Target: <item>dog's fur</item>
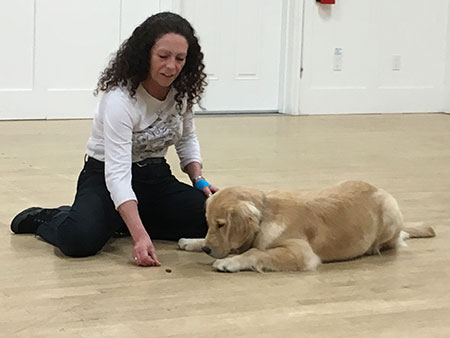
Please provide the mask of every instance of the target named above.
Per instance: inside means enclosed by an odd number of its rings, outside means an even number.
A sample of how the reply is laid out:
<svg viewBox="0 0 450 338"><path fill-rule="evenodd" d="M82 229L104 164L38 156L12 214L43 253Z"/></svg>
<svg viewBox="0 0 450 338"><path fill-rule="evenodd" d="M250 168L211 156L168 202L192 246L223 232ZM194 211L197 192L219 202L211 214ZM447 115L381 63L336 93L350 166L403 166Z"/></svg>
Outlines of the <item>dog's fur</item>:
<svg viewBox="0 0 450 338"><path fill-rule="evenodd" d="M348 181L315 193L302 194L291 192L272 191L266 194L259 190L246 187L232 187L221 190L207 200L206 215L209 229L205 239L180 239L179 248L190 251L204 251L217 259L212 266L217 270L232 272L243 270L268 271L313 270L323 262L346 260L367 254L377 254L382 250L404 246L404 239L411 237L432 237L436 235L431 227L420 226L411 228L404 227L403 218L396 201L390 194L367 183L359 181ZM230 254L238 255L225 258Z"/></svg>

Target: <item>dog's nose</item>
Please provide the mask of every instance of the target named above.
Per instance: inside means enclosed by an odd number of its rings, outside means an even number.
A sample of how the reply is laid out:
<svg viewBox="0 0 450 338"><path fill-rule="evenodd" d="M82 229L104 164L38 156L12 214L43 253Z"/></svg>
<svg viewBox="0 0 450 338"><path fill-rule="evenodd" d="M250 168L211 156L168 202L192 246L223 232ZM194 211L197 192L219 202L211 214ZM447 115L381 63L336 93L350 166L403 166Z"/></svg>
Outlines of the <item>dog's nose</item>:
<svg viewBox="0 0 450 338"><path fill-rule="evenodd" d="M202 249L205 253L209 255L211 252L211 248L207 246L203 246Z"/></svg>

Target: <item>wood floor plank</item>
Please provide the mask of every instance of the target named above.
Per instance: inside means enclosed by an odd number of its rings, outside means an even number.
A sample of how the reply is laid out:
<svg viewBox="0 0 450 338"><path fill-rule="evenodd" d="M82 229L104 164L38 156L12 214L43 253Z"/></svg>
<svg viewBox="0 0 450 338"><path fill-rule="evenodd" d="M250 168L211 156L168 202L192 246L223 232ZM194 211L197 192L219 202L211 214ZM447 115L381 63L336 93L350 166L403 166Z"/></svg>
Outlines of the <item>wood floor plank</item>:
<svg viewBox="0 0 450 338"><path fill-rule="evenodd" d="M77 177L83 163L83 155L91 124L89 120L63 121L0 121L0 273L0 337L73 337L82 338L111 337L450 337L450 249L450 114L395 114L388 115L296 116L269 115L235 116L199 116L196 121L204 162L204 176L220 187L235 185L251 185L265 190L284 189L303 191L320 188L347 179L362 179L390 191L397 199L407 222L425 222L435 227L437 238L409 240L407 248L350 261L322 265L316 272L298 273L217 273L211 270L212 259L204 254L178 251L175 243L160 241L155 243L162 268L141 268L134 266L131 258L132 243L129 238L113 239L97 256L79 259L65 257L56 249L31 235L11 235L9 228L10 219L19 211L33 205L50 207L72 203ZM168 159L176 176L189 182L179 168L175 153L171 149Z"/></svg>

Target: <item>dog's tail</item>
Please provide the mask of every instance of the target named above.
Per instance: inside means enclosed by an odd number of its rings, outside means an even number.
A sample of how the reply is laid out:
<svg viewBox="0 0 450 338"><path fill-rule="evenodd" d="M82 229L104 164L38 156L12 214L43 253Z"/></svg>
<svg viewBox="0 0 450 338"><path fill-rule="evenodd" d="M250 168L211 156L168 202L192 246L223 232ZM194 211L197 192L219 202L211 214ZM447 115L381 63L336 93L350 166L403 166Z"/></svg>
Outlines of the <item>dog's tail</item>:
<svg viewBox="0 0 450 338"><path fill-rule="evenodd" d="M434 237L437 235L436 234L433 228L429 226L427 226L422 223L409 223L404 226L402 230L407 233L406 239L407 238L425 238Z"/></svg>

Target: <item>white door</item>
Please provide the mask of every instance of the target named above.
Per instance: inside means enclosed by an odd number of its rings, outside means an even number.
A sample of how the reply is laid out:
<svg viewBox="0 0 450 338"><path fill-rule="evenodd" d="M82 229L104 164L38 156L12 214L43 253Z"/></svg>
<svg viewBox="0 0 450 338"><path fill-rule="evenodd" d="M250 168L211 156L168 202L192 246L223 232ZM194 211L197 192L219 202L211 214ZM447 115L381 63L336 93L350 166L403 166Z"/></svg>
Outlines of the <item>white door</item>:
<svg viewBox="0 0 450 338"><path fill-rule="evenodd" d="M16 0L0 2L0 103L0 119L88 118L93 116L97 100L92 94L99 75L107 63L109 55L114 52L122 41L130 35L133 29L147 17L159 11L166 10L176 11L190 19L198 32L205 55L209 83L204 102L205 109L212 111L278 111L279 72L282 1L276 0L66 0Z"/></svg>
<svg viewBox="0 0 450 338"><path fill-rule="evenodd" d="M122 40L128 36L134 27L148 16L160 10L160 0L16 0L0 2L0 38L2 53L0 53L0 119L84 118L93 116L97 100L92 94L100 72L106 65L109 55L116 50Z"/></svg>
<svg viewBox="0 0 450 338"><path fill-rule="evenodd" d="M180 13L188 19L197 31L205 57L206 71L208 75L208 86L204 101L205 110L212 112L248 111L278 111L278 98L280 71L280 46L282 18L282 0L184 0L181 4Z"/></svg>

